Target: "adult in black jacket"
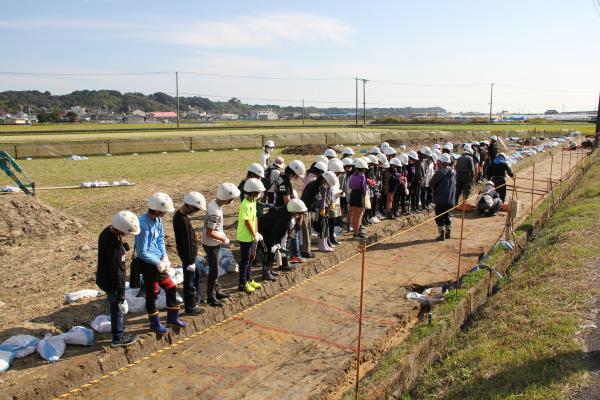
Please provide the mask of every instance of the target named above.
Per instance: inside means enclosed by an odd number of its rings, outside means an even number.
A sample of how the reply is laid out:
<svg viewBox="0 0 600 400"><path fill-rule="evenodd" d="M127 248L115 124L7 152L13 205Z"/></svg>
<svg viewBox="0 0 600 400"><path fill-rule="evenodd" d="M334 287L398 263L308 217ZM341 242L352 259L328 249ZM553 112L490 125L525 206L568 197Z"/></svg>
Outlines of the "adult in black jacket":
<svg viewBox="0 0 600 400"><path fill-rule="evenodd" d="M456 194L456 175L451 166L452 160L449 154L444 153L440 157L441 168L435 172L430 182L430 186L433 192L433 201L435 205L436 222L439 233L438 240L443 240L451 238L451 218L449 210L453 208L455 204Z"/></svg>
<svg viewBox="0 0 600 400"><path fill-rule="evenodd" d="M475 171L475 165L472 154L474 152L470 146L465 145L464 152L458 159L455 167L457 176L456 179L456 203L458 203L462 194L467 199L471 192L471 187Z"/></svg>
<svg viewBox="0 0 600 400"><path fill-rule="evenodd" d="M125 289L126 273L125 262L129 245L122 240L126 234L136 235L140 233L140 224L137 216L129 211L121 211L113 217L111 225L107 226L100 234L98 242L98 261L96 277L96 282L100 289L104 290L107 294L111 317L111 326L112 338L111 347L119 347L131 345L138 340L139 336L125 333L123 314L127 313L128 306L125 297Z"/></svg>
<svg viewBox="0 0 600 400"><path fill-rule="evenodd" d="M196 213L200 210L206 210L206 202L204 196L197 192L189 192L184 197L184 204L174 213L173 220L173 225L178 255L182 263L184 276L184 305L186 314L193 315L199 315L204 311L197 306L200 278L200 271L196 271L196 257L198 253L198 248L196 235L192 225L189 219L189 215Z"/></svg>
<svg viewBox="0 0 600 400"><path fill-rule="evenodd" d="M301 224L307 210L303 201L299 199L291 199L287 205L271 208L269 212L259 217L258 222L259 233L263 236L263 242L266 248L265 258L263 261L262 269L263 279L272 280L273 272L271 268L274 259L275 251L275 247L281 243L290 228L290 223L294 217L296 220L296 224Z"/></svg>
<svg viewBox="0 0 600 400"><path fill-rule="evenodd" d="M506 192L506 175L514 178L514 174L507 162L506 155L503 153L499 153L495 159L491 163L487 171L486 175L487 179L492 181L495 185L497 191L503 203L505 202Z"/></svg>
<svg viewBox="0 0 600 400"><path fill-rule="evenodd" d="M493 181L488 181L481 190L477 199L476 207L480 215L493 216L499 211L502 206L502 201L498 193L495 189Z"/></svg>
<svg viewBox="0 0 600 400"><path fill-rule="evenodd" d="M490 158L491 161L495 160L498 154L497 143L497 136L492 136L490 139L490 144L488 150Z"/></svg>

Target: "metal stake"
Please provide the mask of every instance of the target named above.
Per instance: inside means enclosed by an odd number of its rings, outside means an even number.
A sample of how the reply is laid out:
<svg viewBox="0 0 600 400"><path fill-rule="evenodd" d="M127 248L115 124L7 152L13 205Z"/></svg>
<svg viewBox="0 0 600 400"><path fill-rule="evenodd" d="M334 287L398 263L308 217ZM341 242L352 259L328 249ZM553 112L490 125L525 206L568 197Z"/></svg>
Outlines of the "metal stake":
<svg viewBox="0 0 600 400"><path fill-rule="evenodd" d="M362 253L361 270L360 298L359 312L358 331L358 340L356 360L356 371L355 394L355 399L358 400L359 386L360 367L361 345L362 330L363 310L363 302L364 284L365 262L366 246L365 242L361 242L358 247L358 251Z"/></svg>
<svg viewBox="0 0 600 400"><path fill-rule="evenodd" d="M466 205L465 197L463 196L462 204L461 209L462 207L461 222L461 227L459 243L459 247L457 267L456 283L455 287L457 291L460 286L460 272L462 252L462 247L464 228L465 213Z"/></svg>

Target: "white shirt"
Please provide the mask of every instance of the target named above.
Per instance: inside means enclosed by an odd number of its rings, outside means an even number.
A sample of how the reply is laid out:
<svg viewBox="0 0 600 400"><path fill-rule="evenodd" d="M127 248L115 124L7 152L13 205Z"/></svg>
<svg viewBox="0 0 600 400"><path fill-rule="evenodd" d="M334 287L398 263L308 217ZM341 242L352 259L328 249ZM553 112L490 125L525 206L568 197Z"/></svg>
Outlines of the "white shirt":
<svg viewBox="0 0 600 400"><path fill-rule="evenodd" d="M270 160L270 153L267 153L263 151L261 155L261 161L260 163L265 169L268 168Z"/></svg>
<svg viewBox="0 0 600 400"><path fill-rule="evenodd" d="M221 207L217 204L216 200L212 200L207 207L204 223L203 233L201 241L204 245L210 246L214 246L221 245L222 242L209 237L207 234L208 229L212 229L219 232L223 232L223 211Z"/></svg>

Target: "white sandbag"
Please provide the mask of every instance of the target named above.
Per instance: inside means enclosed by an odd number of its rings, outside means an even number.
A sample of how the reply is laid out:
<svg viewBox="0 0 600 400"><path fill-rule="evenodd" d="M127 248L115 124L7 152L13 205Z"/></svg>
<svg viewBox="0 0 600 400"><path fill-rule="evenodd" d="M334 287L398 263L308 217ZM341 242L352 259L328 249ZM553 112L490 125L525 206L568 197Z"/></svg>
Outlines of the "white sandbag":
<svg viewBox="0 0 600 400"><path fill-rule="evenodd" d="M183 283L184 278L183 273L183 268L180 266L178 266L174 268L170 267L166 269L166 271L171 278L171 280L176 284L174 285L179 285Z"/></svg>
<svg viewBox="0 0 600 400"><path fill-rule="evenodd" d="M75 292L67 293L65 295L65 301L68 305L69 304L82 299L85 298L92 298L97 297L102 293L98 290L92 289L84 289Z"/></svg>
<svg viewBox="0 0 600 400"><path fill-rule="evenodd" d="M129 314L132 314L141 313L145 311L145 298L143 297L127 296L127 293L126 295L126 300L128 304L129 308Z"/></svg>
<svg viewBox="0 0 600 400"><path fill-rule="evenodd" d="M36 351L37 346L39 339L33 336L29 335L22 334L13 336L4 341L0 346L0 351L13 352L16 358L21 358L31 354Z"/></svg>
<svg viewBox="0 0 600 400"><path fill-rule="evenodd" d="M111 332L111 325L110 316L103 314L102 315L98 315L94 320L90 322L90 326L94 329L93 330L99 333L107 333Z"/></svg>
<svg viewBox="0 0 600 400"><path fill-rule="evenodd" d="M10 366L15 357L14 353L8 351L4 351L0 350L0 373L1 373L7 370Z"/></svg>
<svg viewBox="0 0 600 400"><path fill-rule="evenodd" d="M62 335L53 336L50 334L46 334L43 339L38 342L37 349L38 354L44 359L52 363L58 361L62 356L66 348L66 344L63 338L61 337Z"/></svg>
<svg viewBox="0 0 600 400"><path fill-rule="evenodd" d="M66 344L70 345L91 346L94 342L94 334L92 330L88 328L81 326L75 326L67 332L58 336L62 337Z"/></svg>

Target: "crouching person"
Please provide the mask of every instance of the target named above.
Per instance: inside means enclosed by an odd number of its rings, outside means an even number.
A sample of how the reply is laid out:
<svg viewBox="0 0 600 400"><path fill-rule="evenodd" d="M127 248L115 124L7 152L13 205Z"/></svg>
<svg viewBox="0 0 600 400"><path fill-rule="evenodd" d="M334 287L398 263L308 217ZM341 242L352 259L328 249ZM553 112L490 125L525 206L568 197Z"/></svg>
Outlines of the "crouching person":
<svg viewBox="0 0 600 400"><path fill-rule="evenodd" d="M220 291L220 287L218 281L220 262L220 255L221 245L228 246L230 242L224 232L223 226L224 220L222 207L229 204L241 194L240 190L232 183L223 183L218 186L216 199L211 201L208 205L205 218L202 238L202 242L209 268L209 272L207 282L207 301L210 306L219 307L223 306L221 300L228 298L229 295Z"/></svg>
<svg viewBox="0 0 600 400"><path fill-rule="evenodd" d="M162 219L166 213L175 211L172 200L167 194L159 192L151 195L148 201L148 211L139 218L140 222L141 233L136 237L135 248L140 268L144 282L146 305L149 321L150 330L158 334L165 334L170 331L160 323L159 313L156 307L156 300L161 286L165 292L167 307L167 325L176 328L186 328L187 324L179 319L179 309L176 299L176 286L166 271L170 264L164 242L163 224Z"/></svg>
<svg viewBox="0 0 600 400"><path fill-rule="evenodd" d="M189 192L184 197L184 203L175 213L173 217L173 225L178 255L182 263L184 276L184 299L185 313L189 315L200 315L204 310L197 306L198 289L199 279L194 279L200 275L196 270L196 265L195 263L198 252L198 246L195 232L189 219L189 215L196 213L201 210L206 211L206 201L203 195L197 192Z"/></svg>
<svg viewBox="0 0 600 400"><path fill-rule="evenodd" d="M430 182L430 186L433 192L433 201L435 205L436 222L439 232L438 240L442 241L451 237L451 221L450 210L455 206L456 180L456 174L451 165L452 161L450 154L445 153L440 156L441 168L435 172Z"/></svg>
<svg viewBox="0 0 600 400"><path fill-rule="evenodd" d="M495 216L502 206L503 202L498 193L495 189L495 185L492 181L488 181L481 190L477 199L476 207L480 215Z"/></svg>
<svg viewBox="0 0 600 400"><path fill-rule="evenodd" d="M276 246L280 244L290 228L293 219L295 219L297 224L301 224L302 219L307 211L307 208L302 200L295 198L289 201L286 205L273 208L266 214L262 215L258 220L259 233L263 236L263 241L266 253L262 263L262 280L268 280L275 281L278 274L272 270L272 265L274 260Z"/></svg>
<svg viewBox="0 0 600 400"><path fill-rule="evenodd" d="M127 313L127 304L125 298L125 287L126 271L125 264L126 256L129 246L123 239L126 234L137 236L140 232L140 224L137 216L129 211L121 211L112 218L111 225L107 226L100 234L98 242L98 261L96 277L96 282L100 289L106 292L110 310L112 339L111 344L112 348L127 346L136 342L140 336L125 333L123 314Z"/></svg>

